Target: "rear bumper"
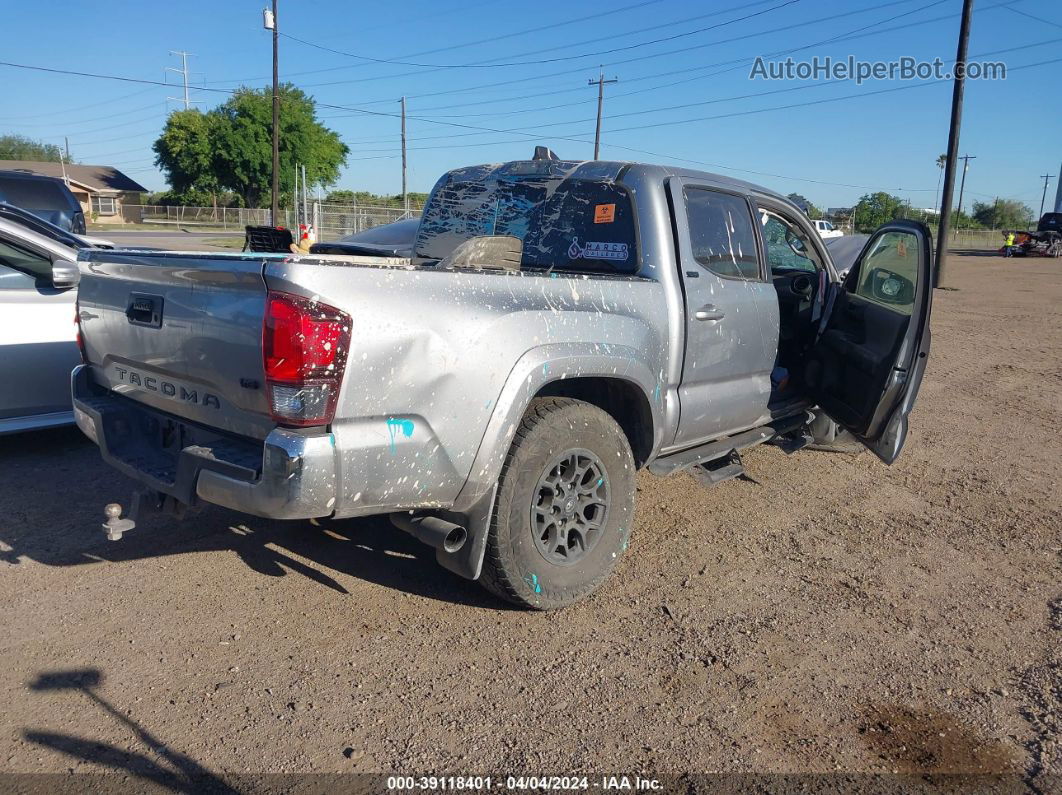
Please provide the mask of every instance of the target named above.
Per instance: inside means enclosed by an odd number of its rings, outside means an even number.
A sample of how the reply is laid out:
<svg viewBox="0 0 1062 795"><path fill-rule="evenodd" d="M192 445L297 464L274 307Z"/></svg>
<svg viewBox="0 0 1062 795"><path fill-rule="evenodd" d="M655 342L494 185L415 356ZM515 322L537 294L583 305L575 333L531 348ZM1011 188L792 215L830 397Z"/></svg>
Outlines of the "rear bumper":
<svg viewBox="0 0 1062 795"><path fill-rule="evenodd" d="M98 445L105 461L123 473L186 504L194 504L197 499L253 515L278 519L302 519L329 516L334 510L337 488L335 449L332 434L309 434L287 429L275 429L262 441L225 435L149 408L98 387L92 380L90 368L82 364L72 372L74 419L81 430ZM165 432L182 441L164 448L162 441Z"/></svg>

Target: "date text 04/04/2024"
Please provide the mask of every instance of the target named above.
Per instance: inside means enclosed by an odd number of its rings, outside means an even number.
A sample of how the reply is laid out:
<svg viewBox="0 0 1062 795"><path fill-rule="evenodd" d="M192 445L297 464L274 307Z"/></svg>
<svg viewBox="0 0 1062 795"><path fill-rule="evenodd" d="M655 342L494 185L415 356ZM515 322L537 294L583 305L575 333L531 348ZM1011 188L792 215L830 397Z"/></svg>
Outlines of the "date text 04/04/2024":
<svg viewBox="0 0 1062 795"><path fill-rule="evenodd" d="M486 790L490 789L573 791L594 789L606 791L660 791L663 785L656 779L633 776L603 776L595 778L584 776L508 776L504 778L487 776L390 776L387 780L387 790L399 792L405 791Z"/></svg>

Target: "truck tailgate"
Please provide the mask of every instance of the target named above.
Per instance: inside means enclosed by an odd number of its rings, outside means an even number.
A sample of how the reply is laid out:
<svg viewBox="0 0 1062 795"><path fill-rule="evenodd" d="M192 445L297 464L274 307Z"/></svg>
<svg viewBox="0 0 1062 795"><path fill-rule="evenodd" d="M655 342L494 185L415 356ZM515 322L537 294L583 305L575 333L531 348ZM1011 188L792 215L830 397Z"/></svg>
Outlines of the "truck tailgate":
<svg viewBox="0 0 1062 795"><path fill-rule="evenodd" d="M261 342L266 293L262 267L268 256L88 250L83 252L78 302L80 324L87 359L97 383L121 395L182 418L247 436L262 438L274 427L266 396Z"/></svg>

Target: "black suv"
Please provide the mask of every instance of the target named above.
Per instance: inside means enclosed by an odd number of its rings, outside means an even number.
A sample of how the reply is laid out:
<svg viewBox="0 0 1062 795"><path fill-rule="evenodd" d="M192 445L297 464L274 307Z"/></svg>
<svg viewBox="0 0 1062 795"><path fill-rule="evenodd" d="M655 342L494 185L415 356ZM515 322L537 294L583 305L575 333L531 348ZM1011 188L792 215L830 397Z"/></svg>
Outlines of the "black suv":
<svg viewBox="0 0 1062 795"><path fill-rule="evenodd" d="M86 230L86 220L80 204L63 181L57 178L36 175L18 171L0 171L0 201L23 209L67 231L77 234L84 234Z"/></svg>

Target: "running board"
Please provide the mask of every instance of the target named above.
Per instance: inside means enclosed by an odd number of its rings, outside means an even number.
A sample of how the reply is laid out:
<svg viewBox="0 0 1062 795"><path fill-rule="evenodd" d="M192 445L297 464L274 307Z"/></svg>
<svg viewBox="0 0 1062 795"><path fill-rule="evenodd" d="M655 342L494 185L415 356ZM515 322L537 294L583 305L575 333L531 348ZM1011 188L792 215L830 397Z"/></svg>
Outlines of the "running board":
<svg viewBox="0 0 1062 795"><path fill-rule="evenodd" d="M657 458L648 467L649 471L655 475L664 476L700 464L721 458L735 452L761 444L801 427L809 421L806 411L798 414L776 420L769 424L685 450Z"/></svg>
<svg viewBox="0 0 1062 795"><path fill-rule="evenodd" d="M730 479L740 477L745 471L739 454L733 450L728 455L691 467L688 471L697 481L706 486L713 486Z"/></svg>

